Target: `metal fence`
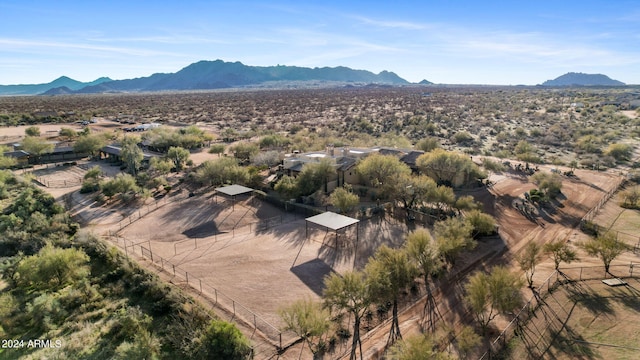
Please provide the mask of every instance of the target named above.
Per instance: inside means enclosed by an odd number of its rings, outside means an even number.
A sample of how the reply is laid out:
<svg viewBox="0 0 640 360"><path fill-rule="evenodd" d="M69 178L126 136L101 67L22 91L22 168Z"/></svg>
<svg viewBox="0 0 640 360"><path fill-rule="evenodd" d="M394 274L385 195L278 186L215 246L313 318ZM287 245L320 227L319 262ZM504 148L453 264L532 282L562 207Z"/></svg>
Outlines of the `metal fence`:
<svg viewBox="0 0 640 360"><path fill-rule="evenodd" d="M65 179L50 179L43 177L39 177L35 180L43 186L50 188L65 188L69 187L78 186L82 184L84 178L81 177Z"/></svg>
<svg viewBox="0 0 640 360"><path fill-rule="evenodd" d="M239 322L258 331L271 341L278 349L282 349L286 346L298 340L297 336L290 332L283 333L279 329L239 302L179 266L174 264L170 261L154 253L150 248L150 242L147 240L136 242L129 240L114 233L109 232L107 238L119 247L123 249L128 257L139 257L150 261L160 270L175 277L171 281L174 283L185 283L201 295L209 299L216 308L223 311L215 311L218 315L229 321Z"/></svg>
<svg viewBox="0 0 640 360"><path fill-rule="evenodd" d="M618 191L624 180L625 179L617 179L614 188L606 193L604 195L600 200L582 219L580 225L582 229L587 222L591 222L595 217L600 210L613 195Z"/></svg>
<svg viewBox="0 0 640 360"><path fill-rule="evenodd" d="M550 307L556 311L554 315L559 315L569 316L563 304L557 303L557 299L550 295L559 287L571 282L576 282L592 280L602 280L610 278L638 278L638 270L634 276L634 268L640 265L633 262L627 265L611 265L608 274L602 266L561 268L560 271L555 271L539 286L535 289L534 294L516 314L506 327L494 340L490 342L488 350L481 356L479 360L490 359L507 347L509 341L523 332L523 328L530 322L535 322L529 325L538 334L537 338L529 339L529 345L534 347L544 341L543 337L546 330L554 325L553 322L558 318L543 316L536 316L535 312L543 306Z"/></svg>
<svg viewBox="0 0 640 360"><path fill-rule="evenodd" d="M163 206L170 203L183 201L188 198L188 194L184 193L178 193L171 196L168 195L156 200L152 203L141 206L138 210L133 212L126 217L117 224L120 231L121 230L153 211L154 211Z"/></svg>

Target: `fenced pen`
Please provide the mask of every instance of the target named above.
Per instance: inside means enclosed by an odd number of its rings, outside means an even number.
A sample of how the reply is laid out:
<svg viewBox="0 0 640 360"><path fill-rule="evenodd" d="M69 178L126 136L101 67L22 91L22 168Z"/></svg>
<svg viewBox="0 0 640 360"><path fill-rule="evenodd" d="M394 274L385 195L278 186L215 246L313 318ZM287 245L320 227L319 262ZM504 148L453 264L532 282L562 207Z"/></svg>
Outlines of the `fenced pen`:
<svg viewBox="0 0 640 360"><path fill-rule="evenodd" d="M81 185L83 181L82 177L62 179L52 179L43 177L39 177L35 180L43 186L50 188L65 188L77 186Z"/></svg>
<svg viewBox="0 0 640 360"><path fill-rule="evenodd" d="M279 329L245 306L241 303L200 279L169 260L153 253L151 249L148 241L134 242L109 231L107 239L122 249L127 257L138 257L149 261L158 269L174 277L171 282L177 284L185 284L189 286L194 290L211 301L212 305L223 312L217 311L215 312L226 320L231 321L240 322L247 326L259 331L273 343L277 348L281 349L291 343L297 341L296 335L288 332L283 333Z"/></svg>
<svg viewBox="0 0 640 360"><path fill-rule="evenodd" d="M564 268L559 271L555 271L541 284L534 290L534 294L516 314L500 334L489 344L489 348L480 359L503 358L505 349L509 349L511 358L540 358L551 348L553 341L572 341L576 339L565 339L559 337L567 322L577 301L583 296L590 296L581 284L591 281L597 281L609 279L639 279L638 263L631 263L627 265L611 265L608 274L602 266ZM517 338L523 343L521 347L509 346L511 341ZM566 293L561 291L566 288Z"/></svg>

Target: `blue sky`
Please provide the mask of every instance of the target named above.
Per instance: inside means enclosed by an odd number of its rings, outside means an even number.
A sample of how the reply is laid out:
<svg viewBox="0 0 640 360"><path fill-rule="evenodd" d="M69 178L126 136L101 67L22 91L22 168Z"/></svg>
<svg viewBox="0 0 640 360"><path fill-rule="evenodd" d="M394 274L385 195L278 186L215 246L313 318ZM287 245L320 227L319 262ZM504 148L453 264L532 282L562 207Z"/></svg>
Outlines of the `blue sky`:
<svg viewBox="0 0 640 360"><path fill-rule="evenodd" d="M414 83L424 79L438 83L461 84L538 84L568 72L602 73L629 84L640 84L640 1L545 1L379 1L189 1L64 1L1 0L0 5L0 84L45 83L63 75L82 81L90 81L102 76L120 79L147 76L157 72L174 72L198 60L240 61L248 65L346 66L376 72L389 70Z"/></svg>

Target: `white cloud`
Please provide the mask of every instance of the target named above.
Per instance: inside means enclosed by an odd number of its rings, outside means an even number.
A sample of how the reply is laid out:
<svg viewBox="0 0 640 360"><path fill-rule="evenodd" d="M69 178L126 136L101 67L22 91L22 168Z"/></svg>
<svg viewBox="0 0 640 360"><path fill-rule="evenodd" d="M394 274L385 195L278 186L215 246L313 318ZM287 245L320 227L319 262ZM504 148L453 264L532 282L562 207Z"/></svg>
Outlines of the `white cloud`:
<svg viewBox="0 0 640 360"><path fill-rule="evenodd" d="M365 24L383 28L388 28L410 30L422 30L432 27L425 24L415 22L403 21L383 20L379 20L366 17L362 16L352 16L350 17Z"/></svg>
<svg viewBox="0 0 640 360"><path fill-rule="evenodd" d="M82 52L86 55L95 55L99 54L106 55L115 55L144 56L180 56L180 54L170 52L147 49L126 47L121 47L101 45L97 45L89 43L37 40L30 40L10 38L0 38L0 45L4 45L2 52L7 52L12 51L17 52L40 53L46 53L51 49L55 49L63 51L69 51Z"/></svg>

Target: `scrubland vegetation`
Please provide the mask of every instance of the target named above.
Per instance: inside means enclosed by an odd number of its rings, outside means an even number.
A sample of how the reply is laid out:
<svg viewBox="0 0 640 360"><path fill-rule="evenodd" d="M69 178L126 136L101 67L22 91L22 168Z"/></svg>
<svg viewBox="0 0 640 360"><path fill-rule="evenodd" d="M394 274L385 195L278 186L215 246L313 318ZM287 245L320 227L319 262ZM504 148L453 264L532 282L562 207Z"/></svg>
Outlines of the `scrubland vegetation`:
<svg viewBox="0 0 640 360"><path fill-rule="evenodd" d="M22 358L153 359L198 358L203 359L220 358L235 359L245 358L250 352L249 344L242 334L232 325L218 320L191 299L123 256L120 252L88 233L79 231L78 225L70 219L63 208L49 195L37 189L26 180L3 170L0 174L0 186L2 192L0 224L3 235L0 245L1 272L0 285L0 338L13 339L15 344L35 339L50 340L50 345L43 348L22 346L0 349L0 357L7 359Z"/></svg>
<svg viewBox="0 0 640 360"><path fill-rule="evenodd" d="M458 195L453 189L487 186L486 178L511 168L509 161L521 161L517 168L536 188L526 190L525 199L539 208L560 202L563 181L578 168L600 170L615 168L633 173L640 165L636 154L640 132L640 111L631 109L632 89L477 88L371 88L357 89L225 92L76 96L0 99L0 119L5 125L71 122L96 116L115 123L124 118L169 125L134 135L117 131L60 131L59 137L74 143L75 150L95 156L107 142L121 146L121 174L108 178L96 167L86 172L81 190L103 203L134 203L152 196L164 196L178 186L193 191L225 184L240 184L263 190L284 201L294 200L320 206L333 205L339 213L355 215L361 202L376 203L375 211L385 212L384 202L405 211L407 223L413 221L412 213L427 214L434 219L429 232L423 228L407 234L402 248L380 246L362 269L326 276L321 302L306 299L283 305L280 314L288 330L295 332L316 357L321 357L338 338L351 339L351 360L362 354L361 321L373 311L391 312L388 351L399 359L413 359L412 354L429 354L434 358L463 358L475 352L497 316L514 312L522 305L522 279L503 266L473 273L464 280L462 299L478 326L459 329L452 352L437 351L443 339L435 336L436 305L430 285L453 269L463 253L476 248L479 237L496 234L496 222L471 195ZM8 338L47 338L64 340L61 349L4 351L8 358L59 354L63 357L113 358L244 358L250 350L247 341L233 326L213 319L202 308L91 235L83 232L54 200L16 176L2 172L0 186L3 209L0 228L5 235L0 250L3 257L0 310L1 335ZM415 169L400 161L398 156L374 154L357 161L353 167L361 182L328 191L328 184L335 179L335 166L326 160L305 164L296 176L275 170L287 153L322 150L328 147L382 146L425 151L415 159ZM398 301L420 278L427 294L424 318L431 318L423 336L403 339L398 318ZM532 243L514 257L532 290L535 269L544 254L553 256L555 267L576 260L576 254L562 242L555 242L542 246ZM608 234L600 234L581 246L609 270L610 262L627 249ZM37 126L27 127L23 144L37 154L45 153ZM633 210L640 206L637 186L624 191L622 205ZM143 152L140 145L163 154L143 166ZM60 116L36 117L36 109L54 109ZM210 157L196 165L190 157L202 150ZM534 171L535 164L553 164L554 172ZM0 167L12 166L11 160L0 155ZM232 344L215 345L222 337ZM570 168L562 174L558 166Z"/></svg>
<svg viewBox="0 0 640 360"><path fill-rule="evenodd" d="M199 93L107 95L44 97L27 97L0 99L0 121L6 125L66 122L97 117L110 119L131 118L138 122L156 122L164 124L197 125L206 128L226 141L261 138L255 146L305 151L323 149L327 144L357 146L385 146L410 147L414 144L426 150L439 146L472 154L485 154L528 161L570 165L574 161L580 166L606 168L630 161L633 150L632 138L640 135L640 117L630 104L634 97L633 88L615 89L588 88L568 89L520 88L516 87L498 88L409 88L217 92ZM187 149L209 140L192 127L184 129L181 134L168 134L158 128L148 138L159 147L179 146ZM38 118L38 109L52 110L60 115Z"/></svg>

